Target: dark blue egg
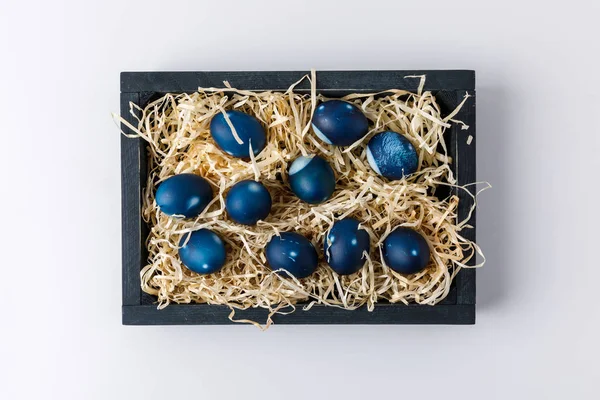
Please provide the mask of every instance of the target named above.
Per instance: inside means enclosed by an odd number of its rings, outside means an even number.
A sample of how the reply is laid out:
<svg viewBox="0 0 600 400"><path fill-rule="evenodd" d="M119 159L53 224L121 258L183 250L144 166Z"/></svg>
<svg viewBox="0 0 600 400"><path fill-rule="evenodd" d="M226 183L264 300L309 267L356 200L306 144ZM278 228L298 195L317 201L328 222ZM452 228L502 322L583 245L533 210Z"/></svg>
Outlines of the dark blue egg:
<svg viewBox="0 0 600 400"><path fill-rule="evenodd" d="M426 239L418 232L412 229L404 227L398 227L387 236L383 243L383 257L386 265L401 274L412 274L422 271L428 265L430 258L430 250Z"/></svg>
<svg viewBox="0 0 600 400"><path fill-rule="evenodd" d="M338 100L331 100L323 103L318 106L315 111L312 120L313 129L316 135L328 144L332 144L338 146L348 146L365 136L368 131L368 121L366 117L359 108L349 102Z"/></svg>
<svg viewBox="0 0 600 400"><path fill-rule="evenodd" d="M316 250L310 241L300 234L292 232L284 232L278 236L274 236L267 245L265 250L268 263L270 268L274 270L284 269L298 279L304 278L312 274L316 269L318 262L318 256Z"/></svg>
<svg viewBox="0 0 600 400"><path fill-rule="evenodd" d="M326 236L324 242L324 251L325 257L330 267L336 272L341 275L348 275L357 272L366 263L366 257L362 254L365 252L369 253L370 249L370 239L366 230L359 228L359 221L352 218L346 218L335 223Z"/></svg>
<svg viewBox="0 0 600 400"><path fill-rule="evenodd" d="M242 224L251 225L255 225L258 220L264 220L269 214L271 209L272 201L270 194L264 185L258 182L250 180L245 180L235 184L228 193L226 199L226 209L230 218L236 222Z"/></svg>
<svg viewBox="0 0 600 400"><path fill-rule="evenodd" d="M188 241L188 234L183 235L180 242L179 256L184 265L189 269L199 274L210 274L219 271L225 263L226 257L225 245L222 239L215 233L207 229L201 229L191 233ZM184 244L187 239L187 244Z"/></svg>
<svg viewBox="0 0 600 400"><path fill-rule="evenodd" d="M262 151L266 144L266 136L264 128L255 117L239 111L227 111L227 115L232 124L243 143L241 144L236 140L229 125L225 119L223 113L219 113L212 118L210 125L210 131L214 140L221 150L233 156L243 158L250 158L250 153L249 149L251 144L254 156Z"/></svg>
<svg viewBox="0 0 600 400"><path fill-rule="evenodd" d="M390 180L396 180L416 172L418 165L418 156L414 147L408 139L398 133L390 131L384 131L372 137L367 146L367 158L370 165L377 174L381 175Z"/></svg>
<svg viewBox="0 0 600 400"><path fill-rule="evenodd" d="M173 215L182 216L189 218L199 215L206 207L213 197L213 192L209 182L200 176L193 174L186 173L173 176L160 183L155 195L156 203L162 212L168 215Z"/></svg>
<svg viewBox="0 0 600 400"><path fill-rule="evenodd" d="M302 156L295 159L291 165L289 171L289 180L291 189L297 197L306 202L313 204L321 203L330 198L335 189L335 177L332 167L322 158L315 155L309 156Z"/></svg>

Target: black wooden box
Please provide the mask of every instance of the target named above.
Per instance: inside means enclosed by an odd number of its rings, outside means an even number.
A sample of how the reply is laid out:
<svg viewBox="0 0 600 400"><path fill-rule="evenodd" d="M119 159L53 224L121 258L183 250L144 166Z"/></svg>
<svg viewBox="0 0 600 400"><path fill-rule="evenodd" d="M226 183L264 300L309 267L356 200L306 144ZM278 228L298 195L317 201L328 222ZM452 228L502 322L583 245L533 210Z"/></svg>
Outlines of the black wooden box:
<svg viewBox="0 0 600 400"><path fill-rule="evenodd" d="M227 307L202 304L172 304L159 311L153 297L140 290L140 270L146 264L147 256L145 245L148 229L141 217L141 195L147 179L147 158L146 143L141 139L122 136L121 143L122 204L122 320L125 325L212 324L230 324L228 317L230 311ZM464 121L471 128L466 132L460 132L461 128L455 124L448 130L446 139L453 162L452 167L459 185L476 182L475 72L465 70L439 70L435 71L322 71L317 73L317 91L336 98L351 93L377 92L392 88L417 91L419 79L405 77L411 75L426 75L425 89L434 92L441 106L447 111L453 110L467 92L472 95L455 118ZM475 324L475 269L463 269L457 276L446 299L434 306L378 303L373 312L369 312L366 307L353 311L315 305L308 311L298 310L293 314L272 317L277 324ZM222 87L225 80L237 88L252 90L285 90L308 72L294 71L280 72L121 72L121 116L131 123L136 124L129 111L130 101L143 107L152 99L165 93L195 92L198 87ZM235 318L246 318L265 322L267 314L266 310L259 308L238 312ZM455 191L460 199L458 214L460 221L466 217L473 201L462 191ZM466 238L475 240L475 214L469 222L474 227L463 232ZM306 80L295 89L299 92L309 92L309 85ZM472 143L466 144L469 134L473 137ZM123 132L130 132L127 127L122 125Z"/></svg>

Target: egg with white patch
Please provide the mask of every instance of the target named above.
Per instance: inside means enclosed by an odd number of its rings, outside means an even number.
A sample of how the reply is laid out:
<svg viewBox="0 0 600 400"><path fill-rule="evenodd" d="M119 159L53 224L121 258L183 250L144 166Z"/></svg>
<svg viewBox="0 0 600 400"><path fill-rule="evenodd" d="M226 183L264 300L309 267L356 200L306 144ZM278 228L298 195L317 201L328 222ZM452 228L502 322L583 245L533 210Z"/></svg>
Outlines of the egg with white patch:
<svg viewBox="0 0 600 400"><path fill-rule="evenodd" d="M368 120L361 110L353 104L342 100L331 100L322 103L317 107L313 115L312 122L313 130L318 137L326 143L338 146L349 146L366 135L368 131Z"/></svg>
<svg viewBox="0 0 600 400"><path fill-rule="evenodd" d="M384 239L382 253L386 265L395 271L402 274L412 274L420 272L426 268L430 259L430 250L427 241L419 232L407 227L398 227Z"/></svg>
<svg viewBox="0 0 600 400"><path fill-rule="evenodd" d="M255 156L262 151L266 145L266 134L264 129L258 119L248 114L238 111L226 111L227 117L235 129L236 137L223 113L219 113L212 118L210 125L210 132L212 137L219 148L226 153L235 157L246 158L250 158L250 147L252 148L252 152Z"/></svg>
<svg viewBox="0 0 600 400"><path fill-rule="evenodd" d="M353 218L346 218L336 222L326 235L324 242L324 250L325 258L331 268L337 273L341 275L347 275L355 273L363 267L366 261L365 253L368 254L370 250L370 239L367 231L361 228L359 221Z"/></svg>
<svg viewBox="0 0 600 400"><path fill-rule="evenodd" d="M290 186L295 195L302 200L308 203L315 204L321 203L329 199L333 193L336 185L334 172L330 165L321 157L313 155L307 156L300 156L293 161L288 171Z"/></svg>
<svg viewBox="0 0 600 400"><path fill-rule="evenodd" d="M401 134L391 131L385 131L375 135L370 139L366 150L368 163L376 173L390 180L397 180L416 172L418 167L418 155L416 150L410 141Z"/></svg>
<svg viewBox="0 0 600 400"><path fill-rule="evenodd" d="M225 263L226 259L226 249L223 240L215 233L207 229L201 229L188 234L184 234L180 241L179 255L182 262L188 269L199 274L210 274L219 271Z"/></svg>
<svg viewBox="0 0 600 400"><path fill-rule="evenodd" d="M225 204L228 215L234 221L241 224L250 225L255 225L259 220L263 220L269 215L272 204L272 200L269 192L263 184L252 180L245 180L235 184L229 191L226 197Z"/></svg>
<svg viewBox="0 0 600 400"><path fill-rule="evenodd" d="M162 212L170 216L182 216L186 218L190 218L198 216L207 206L213 198L213 191L211 186L207 180L200 176L188 173L173 176L160 183L157 189L155 197L156 204Z"/></svg>
<svg viewBox="0 0 600 400"><path fill-rule="evenodd" d="M269 266L273 271L284 270L277 272L286 275L291 275L299 279L304 278L310 275L316 270L318 262L318 255L316 250L312 243L305 237L295 232L283 232L278 236L274 236L267 245L265 249L266 257Z"/></svg>

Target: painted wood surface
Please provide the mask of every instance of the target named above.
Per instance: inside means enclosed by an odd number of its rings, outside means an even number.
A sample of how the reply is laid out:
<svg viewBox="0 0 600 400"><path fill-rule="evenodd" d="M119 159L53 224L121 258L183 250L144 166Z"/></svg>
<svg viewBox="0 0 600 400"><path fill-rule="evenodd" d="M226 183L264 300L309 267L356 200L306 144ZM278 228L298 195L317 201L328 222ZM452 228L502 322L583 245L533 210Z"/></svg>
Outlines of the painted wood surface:
<svg viewBox="0 0 600 400"><path fill-rule="evenodd" d="M146 263L147 253L145 245L148 229L141 216L141 194L147 179L147 154L145 144L140 138L121 138L122 203L122 253L123 325L230 324L228 317L230 311L227 307L202 304L179 305L175 303L159 311L150 296L140 290L140 270ZM467 91L471 96L455 119L460 119L470 126L470 130L462 130L457 124L448 130L449 155L454 159L452 168L460 184L476 182L475 72L463 70L444 70L440 71L318 71L317 90L331 98L355 92L373 92L392 88L416 91L419 83L419 78L404 78L410 75L427 75L425 90L434 91L443 109L449 111L455 108ZM273 317L276 324L475 324L475 269L463 269L456 278L449 296L438 305L432 306L393 304L378 304L372 313L364 307L354 311L316 305L308 311L298 310L293 314ZM129 103L134 102L142 107L151 99L163 93L193 92L199 87L222 87L225 79L234 87L252 90L285 90L309 71L261 72L121 72L121 114L129 123L136 124L129 111ZM453 189L460 199L458 211L459 220L466 218L472 200L462 191ZM268 313L261 308L242 311L236 318L248 318L264 322ZM475 240L475 213L469 221L473 228L462 232L466 238ZM301 93L309 90L309 83L305 81L297 88ZM467 144L468 135L474 136L472 142ZM126 127L122 126L124 132L131 133Z"/></svg>

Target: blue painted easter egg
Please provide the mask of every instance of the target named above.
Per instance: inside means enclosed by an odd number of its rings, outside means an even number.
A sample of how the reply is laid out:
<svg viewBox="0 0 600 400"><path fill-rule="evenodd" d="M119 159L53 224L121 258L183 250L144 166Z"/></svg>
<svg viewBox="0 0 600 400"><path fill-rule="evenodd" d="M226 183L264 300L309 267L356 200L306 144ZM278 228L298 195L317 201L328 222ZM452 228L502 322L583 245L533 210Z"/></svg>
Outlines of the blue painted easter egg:
<svg viewBox="0 0 600 400"><path fill-rule="evenodd" d="M182 262L187 268L199 274L210 274L219 271L225 263L226 257L225 245L222 239L215 233L207 229L201 229L191 233L188 241L188 234L183 235L180 241L179 255Z"/></svg>
<svg viewBox="0 0 600 400"><path fill-rule="evenodd" d="M156 202L161 211L168 215L175 215L190 218L197 216L205 209L213 197L213 193L212 188L206 179L194 174L186 173L172 176L161 183L158 187L155 197Z"/></svg>
<svg viewBox="0 0 600 400"><path fill-rule="evenodd" d="M368 130L368 121L366 117L359 108L349 102L338 100L331 100L323 103L318 106L315 111L312 120L312 126L316 135L326 143L338 146L348 146L365 136Z"/></svg>
<svg viewBox="0 0 600 400"><path fill-rule="evenodd" d="M316 269L318 262L318 256L316 250L310 241L300 234L293 232L283 232L278 236L274 236L267 245L265 251L267 260L270 268L274 270L284 269L290 274L299 279L304 278L312 274Z"/></svg>
<svg viewBox="0 0 600 400"><path fill-rule="evenodd" d="M412 229L404 227L398 227L387 236L383 243L383 257L387 266L399 273L404 274L412 274L422 271L428 265L430 258L430 250L426 239L418 232Z"/></svg>
<svg viewBox="0 0 600 400"><path fill-rule="evenodd" d="M390 180L396 180L416 172L418 165L418 156L414 147L408 139L398 133L390 131L384 131L373 136L369 141L366 152L368 161L370 165L376 173Z"/></svg>
<svg viewBox="0 0 600 400"><path fill-rule="evenodd" d="M212 118L210 125L210 131L213 138L220 149L234 157L245 158L250 158L250 143L255 156L262 151L266 144L266 136L264 128L255 117L239 111L227 111L227 115L237 134L243 143L239 143L234 136L232 131L225 118L222 112Z"/></svg>
<svg viewBox="0 0 600 400"><path fill-rule="evenodd" d="M295 159L291 165L289 171L289 180L291 189L297 197L306 202L313 204L321 203L330 198L335 189L335 177L332 167L322 158L315 155L309 156L301 156Z"/></svg>
<svg viewBox="0 0 600 400"><path fill-rule="evenodd" d="M325 237L324 246L324 251L325 257L330 267L336 272L341 275L348 275L357 272L366 263L366 257L362 254L365 252L369 253L370 247L370 239L366 230L359 228L359 221L352 218L346 218L335 223Z"/></svg>
<svg viewBox="0 0 600 400"><path fill-rule="evenodd" d="M255 225L259 220L263 220L269 215L271 208L272 200L269 192L263 184L252 180L245 180L235 184L228 192L225 203L229 217L234 221L241 224L250 225Z"/></svg>

